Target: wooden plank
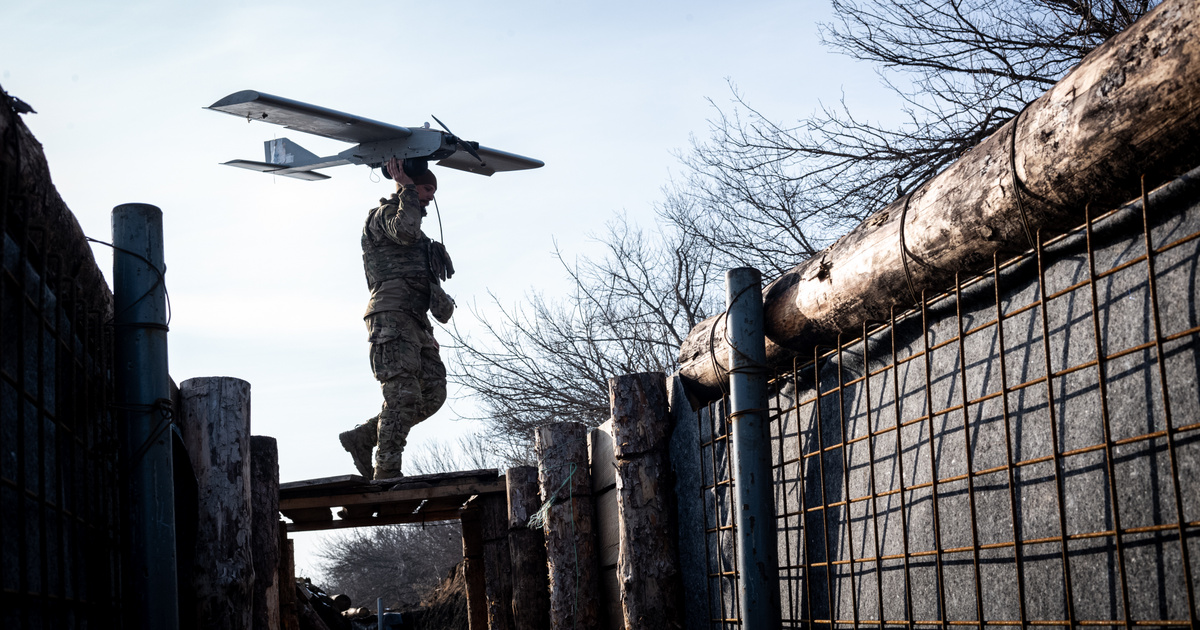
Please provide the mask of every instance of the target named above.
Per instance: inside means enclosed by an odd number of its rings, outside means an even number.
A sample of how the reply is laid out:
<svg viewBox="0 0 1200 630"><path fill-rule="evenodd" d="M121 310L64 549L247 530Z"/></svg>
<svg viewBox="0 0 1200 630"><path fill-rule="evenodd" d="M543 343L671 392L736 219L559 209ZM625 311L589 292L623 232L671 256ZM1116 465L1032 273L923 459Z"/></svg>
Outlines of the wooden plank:
<svg viewBox="0 0 1200 630"><path fill-rule="evenodd" d="M481 525L482 530L485 585L485 597L487 608L488 630L513 630L514 626L512 605L513 589L512 566L508 543L508 508L506 495L490 495L482 498Z"/></svg>
<svg viewBox="0 0 1200 630"><path fill-rule="evenodd" d="M612 434L612 420L610 419L589 433L588 438L593 492L600 492L616 485L616 464Z"/></svg>
<svg viewBox="0 0 1200 630"><path fill-rule="evenodd" d="M327 506L323 508L289 509L282 509L280 510L283 515L294 522L322 522L332 520L332 514Z"/></svg>
<svg viewBox="0 0 1200 630"><path fill-rule="evenodd" d="M341 519L352 519L367 518L373 516L377 510L376 506L349 506L338 509L337 516Z"/></svg>
<svg viewBox="0 0 1200 630"><path fill-rule="evenodd" d="M614 487L607 491L595 496L597 533L598 539L598 559L600 567L615 567L618 563L620 540L618 493Z"/></svg>
<svg viewBox="0 0 1200 630"><path fill-rule="evenodd" d="M460 512L463 547L465 587L466 593L469 630L487 630L487 608L486 604L482 530L480 500L477 498L470 501Z"/></svg>
<svg viewBox="0 0 1200 630"><path fill-rule="evenodd" d="M402 480L392 485L396 487L406 487L417 484L438 484L471 478L479 478L485 480L501 476L498 469L477 469L468 471L458 471L403 477Z"/></svg>
<svg viewBox="0 0 1200 630"><path fill-rule="evenodd" d="M406 501L376 506L353 506L358 508L367 507L377 507L379 515L384 516L390 516L412 514L422 505L423 501L418 500L416 501Z"/></svg>
<svg viewBox="0 0 1200 630"><path fill-rule="evenodd" d="M403 514L356 519L339 519L320 522L316 521L296 522L288 524L288 532L315 531L374 526L415 523L427 523L457 520L461 517L458 509L415 514Z"/></svg>
<svg viewBox="0 0 1200 630"><path fill-rule="evenodd" d="M620 593L620 583L616 567L601 571L600 580L602 607L602 627L611 630L624 630L625 626Z"/></svg>
<svg viewBox="0 0 1200 630"><path fill-rule="evenodd" d="M416 488L426 488L466 482L489 482L499 477L499 471L495 469L474 470L405 477L395 480L373 481L351 474L322 478L289 482L280 484L281 498L293 498L342 494L352 494Z"/></svg>
<svg viewBox="0 0 1200 630"><path fill-rule="evenodd" d="M472 495L476 495L505 492L506 486L504 477L496 477L490 480L455 483L434 486L414 487L405 486L398 489L376 492L357 492L346 494L297 497L284 497L281 492L280 506L281 510L323 507L343 507L353 505L375 505L405 501L429 499L456 496L462 496L464 501Z"/></svg>
<svg viewBox="0 0 1200 630"><path fill-rule="evenodd" d="M619 513L615 488L616 478L616 462L612 432L613 424L611 418L589 433L588 438L594 497L595 502L599 566L603 567L616 566L619 552ZM619 593L617 601L619 606Z"/></svg>
<svg viewBox="0 0 1200 630"><path fill-rule="evenodd" d="M358 475L342 475L338 476L281 483L279 487L281 493L285 493L309 489L322 490L333 489L341 487L348 487L371 486L370 481Z"/></svg>
<svg viewBox="0 0 1200 630"><path fill-rule="evenodd" d="M462 497L445 497L424 501L416 510L417 512L436 511L440 511L460 508L466 503L466 499Z"/></svg>

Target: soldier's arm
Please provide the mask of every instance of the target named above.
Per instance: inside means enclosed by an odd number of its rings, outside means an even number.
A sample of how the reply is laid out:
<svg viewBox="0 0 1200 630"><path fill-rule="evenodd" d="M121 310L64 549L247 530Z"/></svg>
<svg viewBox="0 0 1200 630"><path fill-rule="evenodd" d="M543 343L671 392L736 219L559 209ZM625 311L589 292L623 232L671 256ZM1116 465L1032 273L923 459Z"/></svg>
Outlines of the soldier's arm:
<svg viewBox="0 0 1200 630"><path fill-rule="evenodd" d="M397 183L398 204L387 204L379 225L380 230L387 238L401 244L410 244L421 237L421 219L424 213L421 207L414 182L404 171L400 160L392 157L387 164L389 173Z"/></svg>

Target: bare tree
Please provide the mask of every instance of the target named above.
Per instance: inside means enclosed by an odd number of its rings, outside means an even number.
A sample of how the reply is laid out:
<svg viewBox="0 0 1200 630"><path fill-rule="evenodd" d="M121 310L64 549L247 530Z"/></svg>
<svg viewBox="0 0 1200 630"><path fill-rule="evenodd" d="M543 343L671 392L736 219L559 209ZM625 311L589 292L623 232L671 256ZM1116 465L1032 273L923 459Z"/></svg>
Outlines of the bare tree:
<svg viewBox="0 0 1200 630"><path fill-rule="evenodd" d="M1158 3L1152 0L833 0L834 22L822 25L822 42L835 50L875 65L885 85L899 97L904 123L891 127L859 118L844 100L792 125L772 120L747 103L735 87L730 110L717 107L706 142L694 142L691 151L681 157L689 173L670 193L692 200L686 204L669 204L661 217L679 230L731 258L775 277L818 251L873 212L927 180L990 135L1062 77L1089 52L1126 27Z"/></svg>
<svg viewBox="0 0 1200 630"><path fill-rule="evenodd" d="M611 223L600 241L607 249L603 258L569 261L561 251L555 253L574 286L571 295L553 300L534 292L520 308L509 309L492 296L501 313L496 321L478 315L487 338L484 343L451 329L453 339L451 379L475 393L483 404L484 418L500 436L508 436L510 449L517 452L527 447L533 427L567 419L596 425L607 419L607 378L616 375L635 372L674 370L679 345L691 328L717 308L711 289L711 252L687 236L674 233L647 233L620 217Z"/></svg>
<svg viewBox="0 0 1200 630"><path fill-rule="evenodd" d="M479 430L463 434L452 440L431 440L420 449L415 449L409 456L409 464L413 473L419 475L493 468L503 470L514 466L534 464L523 449L514 450L506 441L497 439L488 432Z"/></svg>
<svg viewBox="0 0 1200 630"><path fill-rule="evenodd" d="M320 567L325 591L331 594L345 593L355 605L373 609L376 599L382 597L386 606L394 608L414 607L462 557L461 531L457 521L424 525L397 525L347 530L345 534L328 539L317 553L322 560Z"/></svg>
<svg viewBox="0 0 1200 630"><path fill-rule="evenodd" d="M562 252L556 253L574 284L573 294L557 299L534 293L519 307L502 309L498 319L481 318L484 339L471 339L455 332L452 379L477 395L499 439L521 446L534 426L566 419L597 424L608 416L606 378L619 373L675 369L679 344L694 325L719 309L721 272L732 266L754 266L770 280L826 247L834 238L931 177L1000 128L1090 52L1155 6L1153 0L833 0L834 20L822 26L822 42L838 51L875 65L884 83L899 97L903 123L891 126L864 120L844 101L791 124L775 121L752 107L733 86L732 108L716 108L708 137L680 156L686 175L668 186L653 239L621 218L601 240L608 248L603 258L568 262Z"/></svg>

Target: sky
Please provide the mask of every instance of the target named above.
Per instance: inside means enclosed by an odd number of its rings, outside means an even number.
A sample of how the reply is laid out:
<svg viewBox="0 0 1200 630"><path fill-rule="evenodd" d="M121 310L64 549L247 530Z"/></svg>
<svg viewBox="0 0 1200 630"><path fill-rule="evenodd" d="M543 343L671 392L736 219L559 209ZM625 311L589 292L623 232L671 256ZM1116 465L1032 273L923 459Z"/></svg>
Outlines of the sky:
<svg viewBox="0 0 1200 630"><path fill-rule="evenodd" d="M444 285L459 304L455 325L469 333L479 328L471 312L496 313L491 296L507 307L518 304L533 290L550 297L569 288L552 252L557 245L570 258L599 252L594 239L619 212L649 228L663 186L682 171L676 156L705 135L716 106L729 109L731 81L749 102L769 117L788 124L842 98L867 117L887 117L889 102L871 68L819 46L818 23L830 16L826 1L503 2L225 2L39 2L11 0L0 4L0 86L38 110L23 117L44 148L55 185L88 236L111 241L111 210L122 203L151 203L162 209L170 305L169 364L175 382L203 376L233 376L251 382L252 433L277 438L282 482L354 473L336 435L376 414L383 399L369 369L363 313L367 297L359 242L364 214L395 187L362 165L324 170L333 179L309 183L220 165L231 159L263 160L263 141L285 136L320 156L340 152L346 144L202 109L225 96L247 88L403 126L419 126L437 116L462 138L545 161L546 167L486 177L438 168L441 233L432 211L424 232L446 244L458 273ZM477 429L475 404L453 389L447 405L410 434L408 453ZM326 534L297 534L297 572L319 576L315 551ZM97 263L111 279L111 254L97 245Z"/></svg>

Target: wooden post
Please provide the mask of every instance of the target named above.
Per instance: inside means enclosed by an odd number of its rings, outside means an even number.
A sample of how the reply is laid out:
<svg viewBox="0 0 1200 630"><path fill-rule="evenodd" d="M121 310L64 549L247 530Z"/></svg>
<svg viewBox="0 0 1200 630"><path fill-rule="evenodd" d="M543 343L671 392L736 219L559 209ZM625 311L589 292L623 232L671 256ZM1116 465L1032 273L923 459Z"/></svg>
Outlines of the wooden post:
<svg viewBox="0 0 1200 630"><path fill-rule="evenodd" d="M624 628L631 630L659 630L682 627L682 586L679 573L675 523L676 509L669 455L670 422L664 373L655 372L620 376L609 380L614 452L617 460L616 483L619 512L620 544L618 563Z"/></svg>
<svg viewBox="0 0 1200 630"><path fill-rule="evenodd" d="M547 513L545 531L549 572L551 627L591 630L599 627L599 586L595 528L587 445L587 427L581 423L563 422L537 428L535 443L539 466L539 483L543 502L554 498L554 503Z"/></svg>
<svg viewBox="0 0 1200 630"><path fill-rule="evenodd" d="M624 626L620 595L621 591L618 567L620 546L618 492L616 486L616 461L612 432L612 418L588 432L588 443L597 539L597 559L599 568L600 600L601 605L600 616L602 627L606 630L622 630Z"/></svg>
<svg viewBox="0 0 1200 630"><path fill-rule="evenodd" d="M294 551L294 542L288 537L287 524L283 521L278 521L278 533L282 555L279 570L280 616L283 630L299 630L299 625L295 586Z"/></svg>
<svg viewBox="0 0 1200 630"><path fill-rule="evenodd" d="M252 516L250 478L250 384L243 380L227 377L204 377L186 380L180 386L182 405L180 424L184 440L197 479L199 499L199 518L193 582L197 603L198 627L228 630L250 629L252 625L254 571L250 545Z"/></svg>
<svg viewBox="0 0 1200 630"><path fill-rule="evenodd" d="M914 305L923 290L940 291L953 282L956 273L976 273L991 267L994 254L1017 253L1031 247L1039 229L1064 230L1084 222L1084 208L1109 209L1140 195L1142 174L1152 187L1200 163L1200 4L1191 0L1166 0L1124 31L1095 49L1059 82L1016 117L933 178L877 212L822 253L793 268L764 290L767 363L786 366L795 353L809 357L815 345L835 342L839 331L857 331L867 320L887 320L891 309ZM723 316L702 321L689 334L680 351L680 374L692 394L702 401L718 398L731 365Z"/></svg>
<svg viewBox="0 0 1200 630"><path fill-rule="evenodd" d="M253 628L257 630L278 630L280 626L280 593L279 568L280 560L279 515L279 482L278 449L275 438L264 436L252 436L250 440L250 457L252 504L252 555L255 578L254 585Z"/></svg>
<svg viewBox="0 0 1200 630"><path fill-rule="evenodd" d="M549 627L549 597L545 537L541 529L530 529L528 525L529 519L541 506L538 484L537 468L532 466L513 467L506 471L508 518L508 541L513 580L512 609L515 630L541 630Z"/></svg>
<svg viewBox="0 0 1200 630"><path fill-rule="evenodd" d="M512 568L508 544L508 536L507 501L504 495L492 493L481 497L481 518L488 625L489 630L511 630L513 626L512 604L513 588Z"/></svg>
<svg viewBox="0 0 1200 630"><path fill-rule="evenodd" d="M483 538L481 518L481 509L477 500L470 500L461 512L461 523L463 542L464 570L468 616L469 630L486 630L488 621L483 550Z"/></svg>

